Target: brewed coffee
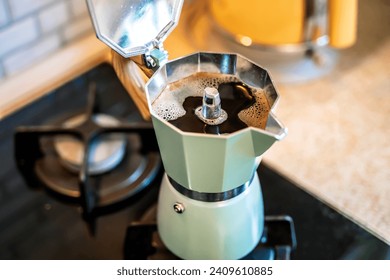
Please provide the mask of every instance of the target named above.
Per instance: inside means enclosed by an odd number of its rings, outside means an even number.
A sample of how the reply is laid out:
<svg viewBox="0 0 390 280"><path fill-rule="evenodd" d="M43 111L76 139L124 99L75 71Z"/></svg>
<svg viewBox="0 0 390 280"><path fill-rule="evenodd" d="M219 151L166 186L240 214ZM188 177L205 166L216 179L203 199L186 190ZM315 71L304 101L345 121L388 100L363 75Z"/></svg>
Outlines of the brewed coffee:
<svg viewBox="0 0 390 280"><path fill-rule="evenodd" d="M199 133L220 134L231 133L249 126L265 129L268 114L270 107L263 90L249 86L240 81L236 76L224 74L208 73L197 73L168 85L152 104L152 109L161 117L183 131ZM221 124L217 125L208 125L201 121L195 114L195 109L202 105L202 99L205 87L212 87L217 88L220 94L222 108L227 112L228 116L227 120Z"/></svg>

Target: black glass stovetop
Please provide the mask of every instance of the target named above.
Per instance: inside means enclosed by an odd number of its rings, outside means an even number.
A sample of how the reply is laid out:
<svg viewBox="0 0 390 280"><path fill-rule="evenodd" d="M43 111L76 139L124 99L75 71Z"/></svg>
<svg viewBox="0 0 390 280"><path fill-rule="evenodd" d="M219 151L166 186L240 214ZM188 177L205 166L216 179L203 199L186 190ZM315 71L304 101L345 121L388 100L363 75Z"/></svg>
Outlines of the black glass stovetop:
<svg viewBox="0 0 390 280"><path fill-rule="evenodd" d="M129 122L143 122L132 101L118 81L112 68L108 65L103 64L0 121L0 259L122 259L126 257L126 233L129 225L142 219L143 215L155 204L159 186L159 176L147 188L127 201L125 207L106 213L96 219L96 235L91 235L81 216L81 207L73 203L65 203L41 189L31 189L22 178L16 166L13 154L13 137L16 127L47 124L60 117L71 116L86 107L88 88L91 82L95 82L97 87L97 97L101 111ZM389 246L339 213L310 195L262 163L258 170L263 192L266 215L274 217L288 216L293 219L297 245L291 256L292 259L390 259Z"/></svg>

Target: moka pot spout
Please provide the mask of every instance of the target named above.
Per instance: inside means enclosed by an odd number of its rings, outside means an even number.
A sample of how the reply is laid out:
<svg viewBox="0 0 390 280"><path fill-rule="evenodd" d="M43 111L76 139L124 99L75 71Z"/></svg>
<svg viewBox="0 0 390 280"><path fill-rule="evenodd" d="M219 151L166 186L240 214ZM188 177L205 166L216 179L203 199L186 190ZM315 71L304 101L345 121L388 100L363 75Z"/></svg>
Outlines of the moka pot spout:
<svg viewBox="0 0 390 280"><path fill-rule="evenodd" d="M270 112L267 122L266 128L263 130L252 128L251 131L252 140L254 155L258 157L262 156L275 142L283 139L287 134L287 128L282 125L272 112Z"/></svg>

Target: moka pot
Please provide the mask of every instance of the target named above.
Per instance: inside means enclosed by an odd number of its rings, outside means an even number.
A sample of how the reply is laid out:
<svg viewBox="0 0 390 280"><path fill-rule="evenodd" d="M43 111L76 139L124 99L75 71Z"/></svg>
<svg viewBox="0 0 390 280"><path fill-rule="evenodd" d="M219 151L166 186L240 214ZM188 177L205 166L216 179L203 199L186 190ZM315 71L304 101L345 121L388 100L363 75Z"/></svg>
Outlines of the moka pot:
<svg viewBox="0 0 390 280"><path fill-rule="evenodd" d="M126 60L127 77L145 93L150 114L156 134L165 171L158 200L157 223L159 235L167 248L179 257L185 259L239 259L250 253L259 242L264 228L264 213L260 184L256 171L263 154L275 141L283 138L288 131L276 118L273 111L278 100L278 94L267 71L242 56L235 54L213 53L199 52L168 62L159 39L165 37L178 17L182 1L152 1L146 4L141 1L115 1L89 0L89 6L98 37L123 56L128 57L142 53L137 59ZM270 108L264 128L260 128L256 125L249 125L232 133L222 134L207 134L180 129L164 118L156 111L154 104L163 92L169 92L170 85L199 73L215 76L227 75L254 89L261 89ZM159 33L152 39L146 38L140 46L140 40L125 39L131 35L126 26L138 20L141 16L152 20L161 9L171 12L170 21L142 20L143 25L153 24L153 30L160 29L164 34ZM207 111L207 98L214 98L213 102L220 99L217 88L204 88L204 93L199 122L204 121L206 126L223 115L214 116ZM95 13L96 10L107 11L115 7L115 11L109 13L111 17L115 15L126 23L115 28L115 24L111 24L106 34L99 33L102 29L99 24L107 24L106 20L100 20L99 15L105 19L105 13ZM150 77L149 82L144 83L143 73ZM221 102L217 111L222 110L225 105ZM114 54L117 60L125 60ZM135 41L135 46L128 43Z"/></svg>

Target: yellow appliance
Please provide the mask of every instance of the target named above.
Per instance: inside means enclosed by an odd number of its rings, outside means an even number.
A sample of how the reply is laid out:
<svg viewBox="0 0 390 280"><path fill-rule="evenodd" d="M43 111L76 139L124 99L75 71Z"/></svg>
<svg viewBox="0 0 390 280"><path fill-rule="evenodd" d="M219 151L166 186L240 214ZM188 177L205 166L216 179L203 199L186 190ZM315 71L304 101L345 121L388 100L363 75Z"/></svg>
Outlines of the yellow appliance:
<svg viewBox="0 0 390 280"><path fill-rule="evenodd" d="M357 0L264 0L215 0L210 2L210 9L213 17L217 24L228 32L237 36L240 40L249 45L251 43L269 45L296 44L302 43L306 41L314 41L323 35L327 35L331 46L338 48L344 48L353 45L356 39L357 7Z"/></svg>
<svg viewBox="0 0 390 280"><path fill-rule="evenodd" d="M337 49L350 47L356 42L358 0L352 0L217 0L207 1L208 8L207 19L210 30L208 34L204 31L205 35L198 41L202 43L198 47L203 48L212 40L219 42L213 46L217 49L222 48L228 51L242 53L247 57L269 69L276 81L281 83L300 82L320 77L330 72L336 64L338 56ZM200 25L194 28L203 29ZM214 47L207 46L208 50Z"/></svg>

